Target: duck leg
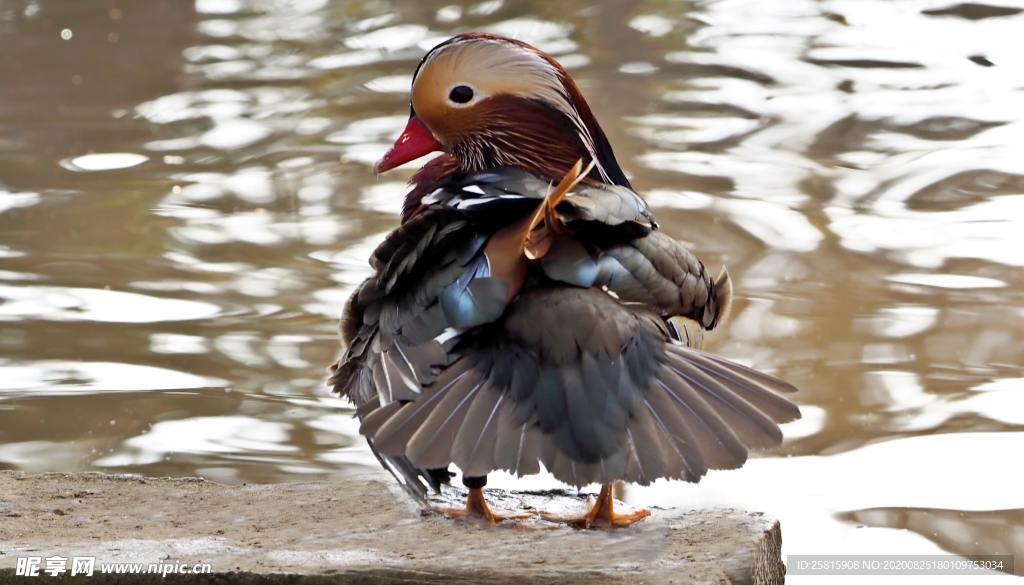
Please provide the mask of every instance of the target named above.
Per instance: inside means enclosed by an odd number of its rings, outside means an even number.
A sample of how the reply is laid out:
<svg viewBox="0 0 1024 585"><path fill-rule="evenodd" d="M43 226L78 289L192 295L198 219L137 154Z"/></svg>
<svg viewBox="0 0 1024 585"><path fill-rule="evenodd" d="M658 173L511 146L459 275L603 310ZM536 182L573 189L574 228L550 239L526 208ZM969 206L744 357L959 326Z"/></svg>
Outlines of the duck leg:
<svg viewBox="0 0 1024 585"><path fill-rule="evenodd" d="M543 518L548 521L566 523L579 528L610 528L627 527L651 514L650 509L642 509L630 514L615 514L613 507L612 484L604 484L596 500L590 510L579 516L565 516L542 514Z"/></svg>
<svg viewBox="0 0 1024 585"><path fill-rule="evenodd" d="M454 519L479 520L494 525L506 520L513 520L529 518L534 515L530 513L512 514L507 515L494 513L489 507L483 494L483 488L486 484L486 476L480 477L463 477L463 483L468 489L465 508L452 508L434 507L434 511Z"/></svg>

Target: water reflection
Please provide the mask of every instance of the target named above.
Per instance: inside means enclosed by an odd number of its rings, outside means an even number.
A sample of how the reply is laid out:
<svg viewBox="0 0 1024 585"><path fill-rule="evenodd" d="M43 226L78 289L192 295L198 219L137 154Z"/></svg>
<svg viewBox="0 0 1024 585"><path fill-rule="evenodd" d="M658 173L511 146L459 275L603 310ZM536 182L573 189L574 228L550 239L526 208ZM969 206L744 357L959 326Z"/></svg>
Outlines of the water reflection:
<svg viewBox="0 0 1024 585"><path fill-rule="evenodd" d="M40 361L12 363L0 360L0 399L16 396L32 397L69 393L87 394L101 392L207 388L227 385L225 380L198 376L183 372L162 368L122 363L100 362L63 361Z"/></svg>
<svg viewBox="0 0 1024 585"><path fill-rule="evenodd" d="M1012 555L1024 549L1024 509L1008 509L985 511L968 511L952 509L912 508L874 508L841 514L840 518L866 526L893 528L913 531L934 542L944 549L957 551L967 556L998 555ZM1024 569L1014 566L1015 575L1024 575Z"/></svg>
<svg viewBox="0 0 1024 585"><path fill-rule="evenodd" d="M753 496L762 508L790 522L785 527L785 550L798 554L937 554L950 550L969 555L1021 553L1019 522L1020 482L1009 480L1007 468L1013 465L1012 454L1024 448L1024 433L1011 433L949 433L886 441L836 455L799 456L786 459L757 459L746 464L743 482L730 479L728 473L712 473L698 485L675 486L670 490L664 485L630 489L629 497L637 501L686 506L719 505L746 507ZM887 583L935 583L935 577L902 577L872 578ZM842 582L819 577L791 578L795 582Z"/></svg>
<svg viewBox="0 0 1024 585"><path fill-rule="evenodd" d="M223 481L277 481L376 465L359 438L347 405L322 393L323 368L336 354L335 321L347 296L368 272L367 255L395 223L407 170L375 179L370 166L404 125L409 77L423 51L453 33L482 28L540 44L570 68L598 114L623 163L671 235L691 242L712 267L727 263L740 291L732 323L709 339L716 352L777 372L801 387L805 418L787 429L787 444L737 473L715 473L700 487L663 484L628 492L635 502L739 504L781 515L790 552L955 551L1023 550L1015 530L1024 501L1007 457L1021 450L1024 307L1024 176L1020 171L1024 70L1019 65L1019 33L1024 14L1010 7L911 0L643 2L362 2L239 0L91 4L17 0L0 7L1 63L0 128L0 466L33 470L97 469L178 475L200 474Z"/></svg>
<svg viewBox="0 0 1024 585"><path fill-rule="evenodd" d="M113 170L133 167L148 161L147 156L131 153L97 153L79 156L61 161L61 166L72 171L88 172Z"/></svg>
<svg viewBox="0 0 1024 585"><path fill-rule="evenodd" d="M136 293L80 288L32 286L0 286L0 320L21 321L28 319L42 320L133 323L146 323L164 321L202 319L214 317L220 311L217 306L209 303L182 299L160 298Z"/></svg>

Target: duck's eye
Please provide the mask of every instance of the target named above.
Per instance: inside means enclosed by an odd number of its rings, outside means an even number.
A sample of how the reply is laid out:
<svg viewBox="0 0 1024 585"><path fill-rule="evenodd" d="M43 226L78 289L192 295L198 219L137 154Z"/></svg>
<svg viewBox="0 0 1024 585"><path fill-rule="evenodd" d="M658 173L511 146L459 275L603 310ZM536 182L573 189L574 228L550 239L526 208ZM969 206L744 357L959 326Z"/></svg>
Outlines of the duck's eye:
<svg viewBox="0 0 1024 585"><path fill-rule="evenodd" d="M449 96L449 98L453 103L463 104L467 103L473 99L474 93L470 87L463 85L459 85L451 89Z"/></svg>

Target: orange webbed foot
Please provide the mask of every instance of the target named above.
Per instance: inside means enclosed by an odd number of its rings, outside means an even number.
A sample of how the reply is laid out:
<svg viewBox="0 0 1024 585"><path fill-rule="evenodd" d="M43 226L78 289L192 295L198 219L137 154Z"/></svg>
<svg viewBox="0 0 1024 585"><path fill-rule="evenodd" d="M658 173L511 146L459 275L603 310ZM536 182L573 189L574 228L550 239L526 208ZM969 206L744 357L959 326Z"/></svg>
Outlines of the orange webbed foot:
<svg viewBox="0 0 1024 585"><path fill-rule="evenodd" d="M430 510L456 520L475 521L491 525L496 525L506 520L520 520L533 517L535 513L500 514L493 512L487 504L481 488L470 488L467 495L466 504L464 508L431 507Z"/></svg>
<svg viewBox="0 0 1024 585"><path fill-rule="evenodd" d="M601 491L593 505L585 514L577 516L568 516L541 514L542 518L551 522L564 523L582 529L602 528L606 529L627 527L651 515L650 509L642 509L629 514L618 514L614 512L613 501L610 483L603 486Z"/></svg>

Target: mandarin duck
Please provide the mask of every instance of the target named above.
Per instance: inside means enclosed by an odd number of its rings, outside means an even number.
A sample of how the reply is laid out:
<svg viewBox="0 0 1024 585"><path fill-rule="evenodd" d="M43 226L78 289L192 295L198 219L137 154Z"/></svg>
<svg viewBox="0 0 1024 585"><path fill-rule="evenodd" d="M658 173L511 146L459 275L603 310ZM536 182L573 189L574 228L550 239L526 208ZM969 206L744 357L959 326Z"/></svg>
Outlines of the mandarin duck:
<svg viewBox="0 0 1024 585"><path fill-rule="evenodd" d="M370 450L412 495L427 505L426 492L450 481L449 464L460 468L468 493L465 508L445 512L498 522L508 517L490 511L482 492L488 473L499 469L521 476L546 470L560 481L579 487L598 482L603 488L590 510L580 517L556 518L583 527L628 525L650 513L615 514L610 486L618 480L646 485L661 477L696 482L710 469L738 468L751 449L779 445L783 435L778 425L800 417L798 407L781 395L796 389L780 379L701 350L703 332L721 323L728 313L733 286L725 269L715 279L686 247L662 233L645 201L632 189L592 111L569 74L551 56L523 42L491 34L469 32L438 44L423 57L413 76L410 117L404 131L373 169L379 174L435 151L442 152L413 175L399 225L372 253L373 275L360 285L346 304L340 326L345 352L332 368L329 383L335 392L352 400Z"/></svg>

